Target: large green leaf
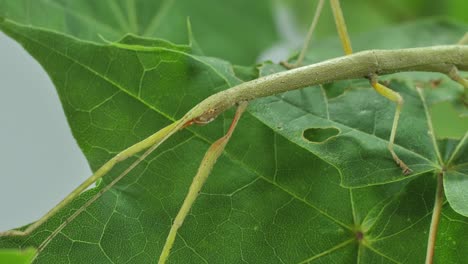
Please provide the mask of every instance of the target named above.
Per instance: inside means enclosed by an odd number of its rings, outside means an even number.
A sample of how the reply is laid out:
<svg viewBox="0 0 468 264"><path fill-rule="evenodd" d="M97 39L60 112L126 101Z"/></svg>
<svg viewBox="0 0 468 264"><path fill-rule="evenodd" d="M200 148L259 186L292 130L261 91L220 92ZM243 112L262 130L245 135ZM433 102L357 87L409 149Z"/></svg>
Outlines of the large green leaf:
<svg viewBox="0 0 468 264"><path fill-rule="evenodd" d="M423 262L435 190L434 170L438 170L435 148L427 134L427 119L420 97L408 83L396 80L390 85L404 94L407 103L400 127L397 150L409 164L420 163L413 177L403 177L393 163L385 147L394 106L378 97L373 91L358 82L342 95L328 100L320 88L310 88L264 99L254 102L242 119L228 147L216 166L204 189L179 232L169 261L173 263L331 263L403 263L418 263ZM193 55L189 48L155 41L142 46L146 40L128 36L125 43L141 43L122 47L95 44L45 30L6 20L0 23L2 30L20 43L42 64L55 84L74 135L94 171L115 154L178 118L199 101L217 91L233 86L253 73L217 59ZM231 122L232 110L205 127L194 127L177 134L122 181L103 196L71 223L51 242L37 259L37 263L154 263L160 253L172 221L179 208L204 152L213 141L221 136ZM445 204L437 239L436 262L457 263L467 258L467 242L462 234L468 232L468 221ZM135 159L122 163L95 188L87 192L28 238L0 238L1 247L37 246L65 219ZM331 114L338 117L332 125L341 128L340 137L372 146L370 158L367 149L352 149L349 144L336 145L337 150L313 148L301 138L304 127L315 128ZM369 158L377 159L381 174L369 175L358 170L369 163ZM364 124L356 123L356 117L370 115L373 110L379 116L374 136L368 118ZM359 188L344 188L339 184L347 178L345 168L354 170L359 175L348 175ZM364 155L362 159L348 160L344 151ZM260 73L273 67L267 64L260 68ZM335 111L324 112L325 103ZM310 117L309 123L294 123ZM339 162L349 162L353 165L343 166ZM381 109L375 109L374 101ZM283 124L276 118L284 118Z"/></svg>
<svg viewBox="0 0 468 264"><path fill-rule="evenodd" d="M189 17L193 27L193 31L206 54L227 59L236 63L253 63L259 54L278 38L273 18L274 0L237 0L226 3L215 0L110 0L97 1L92 0L0 0L0 16L6 17L21 23L65 33L82 39L101 42L100 35L108 39L117 40L128 33L132 33L143 36L164 38L177 43L187 43L187 20Z"/></svg>

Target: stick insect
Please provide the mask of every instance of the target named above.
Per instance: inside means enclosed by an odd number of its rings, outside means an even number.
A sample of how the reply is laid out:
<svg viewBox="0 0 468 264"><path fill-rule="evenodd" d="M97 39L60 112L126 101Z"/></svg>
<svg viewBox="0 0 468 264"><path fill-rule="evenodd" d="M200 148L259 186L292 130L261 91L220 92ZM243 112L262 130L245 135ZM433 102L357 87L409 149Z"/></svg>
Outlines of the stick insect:
<svg viewBox="0 0 468 264"><path fill-rule="evenodd" d="M353 54L350 40L338 0L330 0L338 31L346 56L317 64L300 67L314 29L317 24L324 2L320 0L304 46L296 63L290 66L291 70L244 83L232 88L214 95L201 102L180 119L172 124L162 129L146 139L126 149L107 162L60 203L40 219L23 230L12 230L0 233L0 236L25 236L30 234L73 200L92 184L104 176L118 163L144 150L146 152L112 182L104 188L59 226L39 247L38 252L42 251L65 226L134 168L165 141L178 131L192 125L206 125L226 110L234 106L238 108L233 122L227 134L212 145L207 152L203 160L183 205L174 221L159 261L165 263L169 255L178 229L182 224L218 157L222 153L232 134L238 121L250 100L312 85L327 83L338 79L365 78L369 79L370 85L380 94L396 104L395 114L388 146L389 151L396 164L401 167L403 174L410 174L411 170L398 156L393 147L400 114L404 102L400 95L384 85L378 82L378 75L411 70L440 72L446 74L455 81L467 88L468 82L459 75L458 70L468 70L468 47L457 45L401 50L400 53L407 54L407 60L396 62L391 59L396 53L389 51L382 51L378 53L370 51ZM332 71L337 72L338 76L329 77L326 73ZM418 50L418 60L410 54ZM438 56L443 53L444 57Z"/></svg>

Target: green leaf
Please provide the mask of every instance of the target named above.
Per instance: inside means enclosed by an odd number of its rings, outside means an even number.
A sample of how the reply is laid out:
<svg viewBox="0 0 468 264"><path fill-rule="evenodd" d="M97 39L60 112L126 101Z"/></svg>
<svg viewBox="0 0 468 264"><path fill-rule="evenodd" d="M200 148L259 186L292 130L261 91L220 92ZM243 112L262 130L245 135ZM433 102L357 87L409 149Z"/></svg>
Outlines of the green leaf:
<svg viewBox="0 0 468 264"><path fill-rule="evenodd" d="M243 261L250 263L376 263L420 263L424 260L426 243L435 191L434 171L440 166L430 137L427 133L427 120L420 95L406 82L395 79L390 86L403 93L407 102L400 126L397 151L415 167L417 174L412 177L401 177L385 147L394 106L379 97L361 81L354 82L346 92L328 100L321 89L315 87L267 98L253 102L239 124L224 154L220 158L197 201L179 232L169 262L174 263L237 263ZM120 151L180 117L194 105L209 95L255 77L255 69L236 67L222 60L192 54L190 48L136 38L116 44L100 45L50 31L6 20L0 23L0 29L22 44L45 68L56 87L73 134L94 170ZM157 260L174 217L177 213L204 152L228 127L233 114L230 110L205 127L193 127L178 133L59 233L38 257L36 263L151 263ZM456 213L446 204L443 209L437 243L435 262L454 263L467 258L465 234L468 230L468 219ZM37 246L70 215L134 161L136 157L118 165L97 187L86 192L28 238L0 238L0 248ZM339 135L319 130L320 146L345 135L343 145L334 145L339 150L305 146L312 144L302 139L302 125L316 129L321 121L329 127L325 103L336 118L332 126L340 129ZM358 170L369 163L368 157L377 160L382 173L369 176ZM347 168L361 174L347 177L357 188L343 188L340 184ZM371 156L366 150L350 148L346 154L342 150L356 141L372 148ZM373 112L379 116L374 137L368 117ZM366 159L346 160L353 153L367 154ZM277 70L277 66L264 64L259 71ZM311 119L309 123L298 123L304 116ZM358 114L364 115L363 124L356 121ZM350 162L353 166L341 167L341 162ZM466 159L466 152L461 152L461 159ZM277 118L284 118L285 123L279 123ZM307 133L308 139L317 139ZM286 133L296 129L299 133ZM411 112L415 117L404 116Z"/></svg>
<svg viewBox="0 0 468 264"><path fill-rule="evenodd" d="M446 140L444 143L446 152L448 157L447 162L447 171L444 177L444 187L447 199L454 210L459 213L465 216L468 216L468 195L467 191L468 185L468 158L466 154L468 151L468 131L461 141Z"/></svg>
<svg viewBox="0 0 468 264"><path fill-rule="evenodd" d="M0 263L11 264L30 264L36 252L36 250L32 248L29 248L25 250L11 249L0 249Z"/></svg>
<svg viewBox="0 0 468 264"><path fill-rule="evenodd" d="M342 185L348 187L360 187L397 181L406 178L399 170L386 148L390 135L395 108L395 104L374 92L370 91L370 84L364 80L339 82L327 87L333 93L328 93L320 86L307 88L257 100L253 104L253 114L277 132L337 167L342 175ZM395 150L403 161L414 171L410 177L414 177L429 171L440 171L443 165L440 160L435 137L430 131L429 125L432 121L428 111L431 105L438 101L459 101L464 88L452 81L445 80L439 92L428 91L431 101L428 103L425 95L419 95L415 88L431 81L427 74L414 74L408 73L387 76L382 79L388 82L389 87L402 95L405 102L399 124L395 141ZM416 46L424 46L424 41L429 45L454 43L464 33L466 27L442 20L434 22L424 21L367 33L353 41L357 50L364 50L372 47L377 48L400 48ZM324 58L342 52L338 41L334 44L326 41L310 52L314 56L308 57L311 62L315 58ZM340 133L320 142L309 141L303 134L311 129L335 129ZM265 64L259 74L263 76L286 70L281 66ZM409 35L415 37L413 43L408 43ZM378 37L380 35L392 35L391 39Z"/></svg>
<svg viewBox="0 0 468 264"><path fill-rule="evenodd" d="M52 30L74 36L81 39L102 42L99 35L111 40L118 40L128 33L149 37L156 37L166 39L176 43L187 43L187 18L190 18L194 34L199 44L208 55L224 58L239 64L249 64L254 62L259 54L278 38L273 17L274 0L239 0L230 2L228 6L216 0L170 0L166 1L158 0L119 0L115 1L73 0L0 0L0 16L25 24Z"/></svg>
<svg viewBox="0 0 468 264"><path fill-rule="evenodd" d="M321 87L313 87L256 100L252 107L254 115L272 128L298 145L304 147L326 161L336 166L342 174L342 185L350 187L360 187L397 181L407 178L393 160L391 155L387 148L394 114L394 104L371 90L366 81L355 84L340 96L328 100ZM428 131L428 123L421 100L415 90L402 83L394 81L390 84L391 88L402 94L405 100L405 107L400 120L396 143L396 151L402 160L414 171L410 177L414 177L426 172L436 170L440 168L437 162L437 156ZM334 129L340 133L320 142L313 142L304 137L306 130L319 128ZM263 75L270 74L279 70L279 66L267 65L261 71Z"/></svg>

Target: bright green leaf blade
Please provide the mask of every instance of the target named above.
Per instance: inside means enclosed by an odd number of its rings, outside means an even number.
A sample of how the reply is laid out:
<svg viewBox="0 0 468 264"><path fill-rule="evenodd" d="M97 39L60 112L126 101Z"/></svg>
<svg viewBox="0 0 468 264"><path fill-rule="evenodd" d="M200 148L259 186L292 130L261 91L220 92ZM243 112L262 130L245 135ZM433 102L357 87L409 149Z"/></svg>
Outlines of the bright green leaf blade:
<svg viewBox="0 0 468 264"><path fill-rule="evenodd" d="M447 140L439 144L445 147L444 149L446 154L448 164L446 173L444 175L444 188L447 199L453 209L458 213L465 216L468 216L468 164L468 131L465 135L460 141Z"/></svg>
<svg viewBox="0 0 468 264"><path fill-rule="evenodd" d="M74 36L81 39L101 42L99 35L103 36L107 39L116 40L129 33L150 37L157 37L166 39L176 43L188 43L187 18L191 21L193 33L198 43L206 54L223 58L239 64L249 64L254 62L259 54L278 38L273 17L273 0L258 0L254 1L244 0L231 1L229 5L216 0L171 0L167 1L159 0L123 0L113 1L75 0L0 0L0 16L25 24L53 30Z"/></svg>
<svg viewBox="0 0 468 264"><path fill-rule="evenodd" d="M451 171L447 172L444 176L444 187L447 199L454 210L464 216L468 216L468 206L466 201L468 201L468 195L467 191L468 187L468 170L468 166L465 166L465 173L460 172L456 171Z"/></svg>
<svg viewBox="0 0 468 264"><path fill-rule="evenodd" d="M235 263L242 259L252 263L300 263L359 262L363 263L384 262L390 258L399 262L420 263L425 251L421 244L409 243L398 251L398 245L375 252L376 244L364 245L356 234L356 229L362 230L365 238L380 227L389 230L388 235L406 232L417 241L425 241L429 225L419 219L431 211L426 207L415 211L411 221L422 224L416 228L405 226L400 221L381 223L393 215L386 209L396 201L410 208L419 208L423 204L432 205L434 183L427 183L427 195L413 195L413 189L403 189L410 179L384 185L353 189L342 188L338 171L289 138L259 121L252 113L257 114L252 107L241 121L225 153L220 159L191 213L180 230L170 258L171 263ZM5 21L0 27L24 46L44 67L55 84L74 135L94 170L101 164L121 150L152 133L181 115L206 96L240 82L230 64L217 59L195 56L176 47L165 47L148 51L128 47L104 46L88 43L50 32ZM70 262L77 263L143 263L154 262L159 255L173 218L176 214L204 152L213 141L222 135L230 122L232 112L222 115L207 127L198 127L179 133L117 185L66 227L48 246L38 259L38 263ZM127 166L134 159L120 165L95 189L86 192L29 238L1 238L0 243L2 247L37 245L69 215ZM447 248L443 241L451 241L463 246L464 237L439 234L444 260L455 262L458 256L465 257L466 252ZM447 227L452 235L455 227L460 233L467 232L466 225L459 224ZM248 79L252 76L243 70L239 75ZM425 186L417 182L413 185L420 190ZM427 175L416 180L425 180L431 177Z"/></svg>
<svg viewBox="0 0 468 264"><path fill-rule="evenodd" d="M32 248L30 248L25 250L9 249L0 249L0 263L5 264L30 264L36 252L36 250Z"/></svg>
<svg viewBox="0 0 468 264"><path fill-rule="evenodd" d="M365 242L370 250L368 253L380 255L386 261L383 263L415 263L424 262L426 252L424 250L427 243L434 199L435 185L436 181L434 175L425 175L414 180L403 189L400 194L389 199L377 210L378 214L374 222L369 231ZM467 230L468 219L459 215L457 215L447 203L443 208L438 230L435 253L434 263L462 263L466 257L466 248L468 245L468 240L453 240ZM363 262L367 263L368 258L366 254L362 254ZM407 250L416 246L416 247L422 250Z"/></svg>

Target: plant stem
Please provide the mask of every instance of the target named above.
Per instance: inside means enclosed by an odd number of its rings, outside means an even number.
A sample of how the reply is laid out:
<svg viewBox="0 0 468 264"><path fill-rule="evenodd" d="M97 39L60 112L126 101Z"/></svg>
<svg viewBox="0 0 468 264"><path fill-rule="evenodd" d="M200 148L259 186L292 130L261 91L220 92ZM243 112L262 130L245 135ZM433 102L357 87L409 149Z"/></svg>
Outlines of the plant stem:
<svg viewBox="0 0 468 264"><path fill-rule="evenodd" d="M427 247L426 259L425 264L432 264L434 255L436 239L441 212L443 204L444 195L443 186L443 177L444 173L442 172L437 174L437 185L435 199L434 206L431 223L430 230Z"/></svg>

